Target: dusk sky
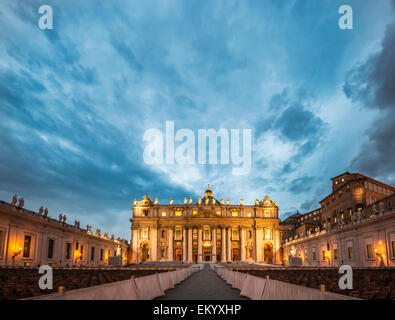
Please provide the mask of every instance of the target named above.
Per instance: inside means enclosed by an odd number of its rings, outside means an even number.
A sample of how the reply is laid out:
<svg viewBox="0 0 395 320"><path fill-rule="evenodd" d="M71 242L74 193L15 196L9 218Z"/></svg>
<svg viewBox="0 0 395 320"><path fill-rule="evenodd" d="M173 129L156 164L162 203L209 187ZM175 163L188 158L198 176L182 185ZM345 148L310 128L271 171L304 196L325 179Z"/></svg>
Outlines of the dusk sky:
<svg viewBox="0 0 395 320"><path fill-rule="evenodd" d="M304 212L320 207L318 201L331 192L330 179L346 171L362 173L389 184L395 185L395 0L364 1L360 0L214 1L97 1L27 1L1 0L0 5L0 199L9 202L14 194L25 199L25 208L37 211L41 205L48 208L50 217L58 218L59 213L66 214L69 224L78 219L84 228L87 224L129 240L133 198L140 200L145 193L167 205L171 196L178 204L191 195L195 203L209 183L216 199L229 198L234 205L242 198L247 205L267 195L278 201L281 220L297 211ZM232 165L147 165L143 159L145 129L156 128L164 132L166 120L175 122L175 129L190 129L197 135L197 129L252 129L251 171L245 176L232 175ZM354 13L353 30L341 30L338 25L340 5L351 5ZM48 3L53 9L53 30L40 30L38 7Z"/></svg>

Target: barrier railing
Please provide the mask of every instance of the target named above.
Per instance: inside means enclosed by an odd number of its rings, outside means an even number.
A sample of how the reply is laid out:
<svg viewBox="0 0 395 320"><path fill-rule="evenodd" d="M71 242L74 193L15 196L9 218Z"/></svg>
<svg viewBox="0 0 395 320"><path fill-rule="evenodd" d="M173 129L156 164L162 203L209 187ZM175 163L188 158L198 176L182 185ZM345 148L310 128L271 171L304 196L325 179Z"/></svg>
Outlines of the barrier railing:
<svg viewBox="0 0 395 320"><path fill-rule="evenodd" d="M192 266L194 267L182 268L177 270L166 272L162 272L136 278L133 277L129 280L119 281L101 285L58 293L33 297L24 300L151 300L164 295L165 291L172 288L189 277L194 273L200 270L200 266Z"/></svg>
<svg viewBox="0 0 395 320"><path fill-rule="evenodd" d="M234 288L241 290L240 295L247 297L253 300L361 300L348 296L306 287L275 280L267 279L259 277L243 272L232 271L224 267L216 267L215 269L218 275Z"/></svg>

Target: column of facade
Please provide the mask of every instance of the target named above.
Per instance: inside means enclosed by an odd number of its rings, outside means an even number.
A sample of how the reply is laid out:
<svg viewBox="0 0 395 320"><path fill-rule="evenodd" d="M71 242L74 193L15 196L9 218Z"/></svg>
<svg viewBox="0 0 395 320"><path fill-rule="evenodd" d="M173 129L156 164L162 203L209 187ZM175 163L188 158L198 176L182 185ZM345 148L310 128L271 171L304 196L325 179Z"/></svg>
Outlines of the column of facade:
<svg viewBox="0 0 395 320"><path fill-rule="evenodd" d="M246 231L244 227L241 227L240 230L240 234L241 252L241 261L245 261L246 259L246 250L245 245L246 247L245 238L245 231Z"/></svg>
<svg viewBox="0 0 395 320"><path fill-rule="evenodd" d="M221 240L222 250L222 262L226 262L227 260L227 256L226 252L227 248L226 243L226 229L224 226L221 228L222 242Z"/></svg>
<svg viewBox="0 0 395 320"><path fill-rule="evenodd" d="M151 241L150 256L150 260L152 261L156 261L158 260L157 253L157 229L155 225L154 227L150 228L151 233L150 236Z"/></svg>
<svg viewBox="0 0 395 320"><path fill-rule="evenodd" d="M231 241L231 235L232 229L233 228L229 227L227 229L227 261L230 262L232 261L232 252L231 248L232 250Z"/></svg>
<svg viewBox="0 0 395 320"><path fill-rule="evenodd" d="M263 247L263 231L261 227L257 227L256 230L256 248L257 256L256 258L258 262L263 261L262 253Z"/></svg>
<svg viewBox="0 0 395 320"><path fill-rule="evenodd" d="M138 263L138 228L135 226L133 226L132 229L132 251L131 255L132 255L131 259L133 263ZM74 255L75 243L73 243L74 249L73 247L72 253L73 251L73 264L75 264L75 259Z"/></svg>
<svg viewBox="0 0 395 320"><path fill-rule="evenodd" d="M256 233L256 228L254 224L253 229L253 246L254 244L253 253L253 258L254 262L257 262L257 250Z"/></svg>
<svg viewBox="0 0 395 320"><path fill-rule="evenodd" d="M274 257L273 263L275 264L280 263L280 251L281 243L280 234L280 230L276 228L274 230L273 228L274 236L274 248L273 253ZM303 247L303 257L305 253Z"/></svg>
<svg viewBox="0 0 395 320"><path fill-rule="evenodd" d="M193 240L193 236L192 232L193 230L192 226L189 226L188 229L188 262L192 262L193 261L193 257L192 253L193 249L192 250Z"/></svg>
<svg viewBox="0 0 395 320"><path fill-rule="evenodd" d="M198 261L201 262L202 262L202 229L199 225L198 232Z"/></svg>
<svg viewBox="0 0 395 320"><path fill-rule="evenodd" d="M168 249L168 259L169 261L173 261L174 259L173 248L174 240L173 233L173 229L171 226L168 230Z"/></svg>
<svg viewBox="0 0 395 320"><path fill-rule="evenodd" d="M186 262L187 260L187 231L185 226L183 229L183 261Z"/></svg>
<svg viewBox="0 0 395 320"><path fill-rule="evenodd" d="M212 229L212 260L213 262L217 262L217 251L216 234L216 229L214 226Z"/></svg>

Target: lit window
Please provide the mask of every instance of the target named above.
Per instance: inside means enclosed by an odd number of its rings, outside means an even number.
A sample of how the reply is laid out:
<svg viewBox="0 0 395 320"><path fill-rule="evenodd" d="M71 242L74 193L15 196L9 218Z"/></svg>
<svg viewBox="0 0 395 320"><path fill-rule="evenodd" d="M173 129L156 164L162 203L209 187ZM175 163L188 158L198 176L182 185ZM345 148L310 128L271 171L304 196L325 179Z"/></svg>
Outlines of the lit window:
<svg viewBox="0 0 395 320"><path fill-rule="evenodd" d="M30 257L30 252L32 237L30 236L25 236L24 240L24 244L23 257Z"/></svg>
<svg viewBox="0 0 395 320"><path fill-rule="evenodd" d="M265 231L265 239L267 240L271 239L271 230L268 228L266 228Z"/></svg>
<svg viewBox="0 0 395 320"><path fill-rule="evenodd" d="M175 216L182 216L182 211L176 211L175 214Z"/></svg>
<svg viewBox="0 0 395 320"><path fill-rule="evenodd" d="M193 215L196 215L197 213L197 211L193 211Z"/></svg>
<svg viewBox="0 0 395 320"><path fill-rule="evenodd" d="M349 247L347 248L348 254L348 258L349 260L353 260L353 247Z"/></svg>
<svg viewBox="0 0 395 320"><path fill-rule="evenodd" d="M141 238L144 239L148 239L148 228L143 228L141 231Z"/></svg>
<svg viewBox="0 0 395 320"><path fill-rule="evenodd" d="M166 216L166 212L164 210L162 213L162 217L165 217Z"/></svg>
<svg viewBox="0 0 395 320"><path fill-rule="evenodd" d="M221 211L217 211L216 213L217 215L221 215Z"/></svg>
<svg viewBox="0 0 395 320"><path fill-rule="evenodd" d="M232 214L233 217L237 217L238 216L238 212L237 211L233 211Z"/></svg>
<svg viewBox="0 0 395 320"><path fill-rule="evenodd" d="M251 217L251 212L247 212L247 217Z"/></svg>
<svg viewBox="0 0 395 320"><path fill-rule="evenodd" d="M372 244L367 244L366 248L367 250L367 258L369 259L373 259L373 249Z"/></svg>
<svg viewBox="0 0 395 320"><path fill-rule="evenodd" d="M342 182L344 182L344 178L342 178Z"/></svg>
<svg viewBox="0 0 395 320"><path fill-rule="evenodd" d="M338 184L338 181L335 181L335 184Z"/></svg>

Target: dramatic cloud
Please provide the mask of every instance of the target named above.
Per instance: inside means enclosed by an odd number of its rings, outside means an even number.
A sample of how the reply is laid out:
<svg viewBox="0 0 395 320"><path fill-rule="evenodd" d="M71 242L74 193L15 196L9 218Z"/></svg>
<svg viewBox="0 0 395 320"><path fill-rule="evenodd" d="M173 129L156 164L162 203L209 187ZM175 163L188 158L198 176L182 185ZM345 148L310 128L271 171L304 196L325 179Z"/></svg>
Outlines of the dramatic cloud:
<svg viewBox="0 0 395 320"><path fill-rule="evenodd" d="M380 114L375 120L372 126L366 132L368 139L362 146L360 152L352 161L351 166L354 170L358 170L374 176L380 176L389 183L395 183L395 163L393 159L395 156L395 141L393 138L395 134L395 58L395 23L387 27L385 36L382 42L382 48L378 53L369 58L366 62L347 73L344 90L347 96L354 101L358 101L362 103L363 107L381 110Z"/></svg>
<svg viewBox="0 0 395 320"><path fill-rule="evenodd" d="M380 39L391 14L390 2L379 6L375 1L352 5L359 18L354 32L338 30L338 8L344 1L325 0L321 1L177 1L106 1L99 4L94 0L53 2L54 30L41 30L38 26L40 0L23 1L3 0L0 5L0 199L9 201L14 193L24 197L26 208L36 210L42 205L48 207L51 216L66 213L69 220L80 219L82 225L89 224L125 238L130 238L131 201L146 194L166 205L172 196L177 203L190 196L196 201L210 182L216 197L230 198L234 204L242 197L247 204L268 195L279 202L281 218L295 211L314 209L321 197L330 191L330 177L340 174L355 155L356 142L360 143L360 128L368 128L368 116L346 111L344 101L333 99L340 94L347 103L340 85L352 62L372 54L371 44ZM176 130L186 128L197 134L198 129L252 129L252 168L247 176L232 176L232 165L182 166L178 165L148 166L143 162L143 135L146 129L157 128L163 132L166 120L174 121ZM385 149L394 150L391 137L393 124L389 115L393 107L393 29L389 28L381 50L365 63L349 72L344 89L352 101L365 104L370 112L384 112L370 132L366 147L372 151L356 160L358 170L384 178L393 171L393 161L385 158ZM347 137L339 135L349 123L359 125L347 126Z"/></svg>

